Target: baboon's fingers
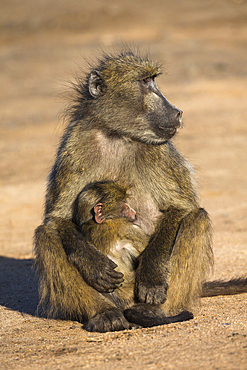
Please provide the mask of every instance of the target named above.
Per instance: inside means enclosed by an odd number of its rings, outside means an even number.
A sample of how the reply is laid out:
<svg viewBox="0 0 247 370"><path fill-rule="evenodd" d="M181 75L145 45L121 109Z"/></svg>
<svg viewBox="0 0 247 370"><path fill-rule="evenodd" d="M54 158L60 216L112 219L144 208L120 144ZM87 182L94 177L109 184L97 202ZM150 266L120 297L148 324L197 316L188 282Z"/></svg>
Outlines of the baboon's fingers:
<svg viewBox="0 0 247 370"><path fill-rule="evenodd" d="M119 285L115 286L117 285L110 285L106 284L102 281L99 282L95 284L95 288L98 292L103 293L112 293Z"/></svg>
<svg viewBox="0 0 247 370"><path fill-rule="evenodd" d="M139 302L140 302L157 305L159 304L163 304L165 302L167 294L167 284L161 285L157 285L153 286L139 282L139 283L136 284L135 289L135 295Z"/></svg>
<svg viewBox="0 0 247 370"><path fill-rule="evenodd" d="M100 275L100 278L101 280L106 282L107 284L118 285L124 281L124 277L123 273L113 270L107 269L103 271L102 271Z"/></svg>
<svg viewBox="0 0 247 370"><path fill-rule="evenodd" d="M99 283L100 284L96 283L94 287L99 293L111 293L116 289L114 288L110 288L103 285Z"/></svg>
<svg viewBox="0 0 247 370"><path fill-rule="evenodd" d="M108 262L110 267L113 269L115 269L117 266L117 264L109 258L108 260L110 261Z"/></svg>
<svg viewBox="0 0 247 370"><path fill-rule="evenodd" d="M150 289L149 289L147 293L146 292L145 302L151 304L155 304L155 305L164 303L166 299L167 292L167 288L164 286L155 286Z"/></svg>
<svg viewBox="0 0 247 370"><path fill-rule="evenodd" d="M110 269L106 269L105 271L109 277L115 280L123 280L123 275L124 277L123 273L115 270Z"/></svg>
<svg viewBox="0 0 247 370"><path fill-rule="evenodd" d="M100 292L109 293L113 291L117 288L122 284L124 280L123 277L123 273L120 278L113 280L113 279L106 276L101 276L95 284L94 286L96 290L97 290Z"/></svg>
<svg viewBox="0 0 247 370"><path fill-rule="evenodd" d="M92 318L84 325L84 329L91 332L102 332L117 331L126 329L130 328L130 324L126 319L124 316L122 311L116 308L112 308L104 312L97 314Z"/></svg>
<svg viewBox="0 0 247 370"><path fill-rule="evenodd" d="M101 262L99 266L98 265L99 270L98 271L98 275L103 279L110 282L118 284L119 283L123 281L123 273L120 272L115 270L115 269L117 266L117 264L107 257L105 256L101 256L104 257Z"/></svg>

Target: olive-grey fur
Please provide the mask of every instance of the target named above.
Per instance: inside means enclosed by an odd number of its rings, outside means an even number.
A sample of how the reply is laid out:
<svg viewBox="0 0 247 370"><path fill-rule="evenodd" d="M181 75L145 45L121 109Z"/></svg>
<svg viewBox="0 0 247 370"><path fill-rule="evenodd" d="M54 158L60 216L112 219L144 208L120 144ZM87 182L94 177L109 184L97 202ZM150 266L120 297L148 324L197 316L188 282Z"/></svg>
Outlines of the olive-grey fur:
<svg viewBox="0 0 247 370"><path fill-rule="evenodd" d="M61 141L55 162L48 179L44 222L35 230L35 245L36 263L40 278L40 304L48 315L87 322L89 330L103 331L120 330L128 327L129 323L123 315L125 307L118 308L105 294L122 283L123 274L115 269L117 265L84 239L73 221L73 207L78 194L87 184L98 181L113 181L130 189L129 203L137 212L137 224L150 239L140 258L139 266L136 272L134 294L139 306L128 314L128 321L141 316L141 305L149 305L146 311L150 311L150 307L155 307L153 315L173 315L190 308L201 294L203 282L212 265L213 258L211 244L211 224L207 212L200 208L195 184L191 167L176 149L170 139L181 125L182 112L167 101L155 85L155 77L160 74L160 66L145 58L128 50L116 55L104 55L98 65L76 87L76 96L69 111L69 122Z"/></svg>

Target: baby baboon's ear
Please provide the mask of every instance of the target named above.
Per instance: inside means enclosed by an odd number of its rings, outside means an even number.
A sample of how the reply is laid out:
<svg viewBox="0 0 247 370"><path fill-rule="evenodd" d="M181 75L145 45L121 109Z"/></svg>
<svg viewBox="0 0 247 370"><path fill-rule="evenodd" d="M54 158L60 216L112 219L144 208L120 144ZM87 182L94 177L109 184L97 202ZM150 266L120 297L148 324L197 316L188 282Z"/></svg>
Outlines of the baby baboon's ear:
<svg viewBox="0 0 247 370"><path fill-rule="evenodd" d="M92 97L95 98L103 94L105 85L101 77L101 73L99 71L95 70L94 70L90 72L89 79L89 92Z"/></svg>
<svg viewBox="0 0 247 370"><path fill-rule="evenodd" d="M105 219L104 216L103 204L101 203L99 203L94 206L94 216L96 223L101 224L99 223L103 223L104 219Z"/></svg>

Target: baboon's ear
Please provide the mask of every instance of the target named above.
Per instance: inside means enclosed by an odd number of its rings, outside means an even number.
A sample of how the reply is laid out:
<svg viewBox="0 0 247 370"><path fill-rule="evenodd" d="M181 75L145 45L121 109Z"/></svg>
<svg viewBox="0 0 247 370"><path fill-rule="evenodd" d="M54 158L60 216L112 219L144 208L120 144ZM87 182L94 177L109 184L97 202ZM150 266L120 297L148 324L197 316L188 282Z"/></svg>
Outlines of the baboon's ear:
<svg viewBox="0 0 247 370"><path fill-rule="evenodd" d="M95 207L94 205L94 216L96 223L100 224L101 223L103 222L105 218L104 219L104 215L103 204L102 203L98 203L98 205L97 203Z"/></svg>
<svg viewBox="0 0 247 370"><path fill-rule="evenodd" d="M103 94L104 90L104 85L103 81L101 77L101 73L96 70L92 71L91 70L89 77L89 92L92 97L95 98Z"/></svg>

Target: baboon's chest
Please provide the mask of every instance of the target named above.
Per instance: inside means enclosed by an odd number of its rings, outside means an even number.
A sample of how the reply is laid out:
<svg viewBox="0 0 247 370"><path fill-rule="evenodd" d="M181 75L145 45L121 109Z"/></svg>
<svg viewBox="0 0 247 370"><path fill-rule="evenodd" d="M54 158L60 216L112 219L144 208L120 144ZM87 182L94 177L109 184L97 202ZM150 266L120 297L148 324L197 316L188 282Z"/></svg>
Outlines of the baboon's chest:
<svg viewBox="0 0 247 370"><path fill-rule="evenodd" d="M161 190L162 173L157 175L157 171L162 171L160 167L156 168L157 164L153 164L147 157L147 153L145 153L145 145L142 146L140 143L134 143L125 139L110 139L106 137L101 133L97 133L100 156L100 161L99 166L100 180L107 180L114 181L128 188L128 202L131 207L135 209L137 218L136 224L142 228L145 233L152 234L155 228L157 220L160 215L160 199L164 197L158 193L157 189Z"/></svg>

